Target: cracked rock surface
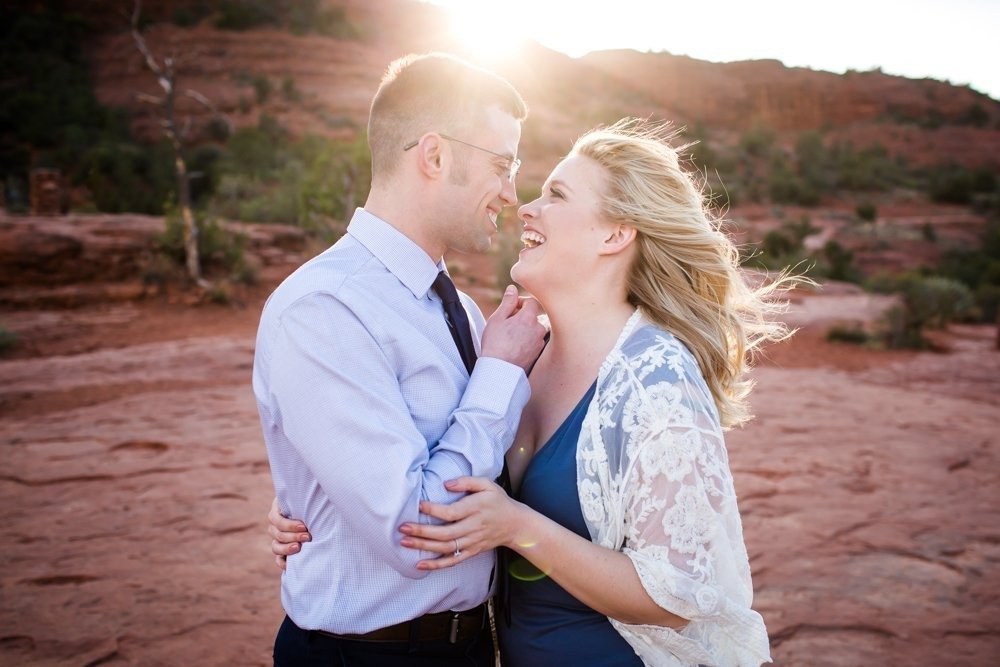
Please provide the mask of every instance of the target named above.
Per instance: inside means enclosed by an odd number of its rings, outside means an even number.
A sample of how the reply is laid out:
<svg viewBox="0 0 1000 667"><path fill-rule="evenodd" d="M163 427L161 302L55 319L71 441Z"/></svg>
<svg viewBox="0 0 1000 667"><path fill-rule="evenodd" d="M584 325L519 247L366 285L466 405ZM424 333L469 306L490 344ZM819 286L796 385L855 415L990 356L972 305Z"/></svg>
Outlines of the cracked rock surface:
<svg viewBox="0 0 1000 667"><path fill-rule="evenodd" d="M87 305L77 309L0 311L0 322L23 337L23 345L0 358L0 525L4 525L0 564L0 665L270 665L270 645L283 613L263 519L273 493L249 380L257 315L267 290L262 287L258 301L243 309L146 301ZM858 296L806 296L797 302L788 318L803 330L790 342L777 347L754 373L758 384L752 399L757 420L727 437L754 575L755 605L767 621L775 664L812 666L901 665L994 665L1000 652L1000 468L997 457L1000 404L1000 353L994 349L995 328L956 326L947 335L948 353L894 353L825 343L824 312L867 319L877 307ZM494 292L470 286L488 312ZM490 270L467 264L466 276Z"/></svg>

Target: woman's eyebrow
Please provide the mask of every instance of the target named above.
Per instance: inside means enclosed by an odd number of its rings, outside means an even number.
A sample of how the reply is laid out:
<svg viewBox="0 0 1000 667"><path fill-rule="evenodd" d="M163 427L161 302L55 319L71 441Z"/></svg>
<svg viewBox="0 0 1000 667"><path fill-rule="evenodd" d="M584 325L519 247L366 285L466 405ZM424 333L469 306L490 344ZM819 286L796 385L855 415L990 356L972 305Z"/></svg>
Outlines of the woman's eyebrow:
<svg viewBox="0 0 1000 667"><path fill-rule="evenodd" d="M573 193L573 189L564 182L558 179L556 179L547 184L550 189L554 186L556 186L560 188L568 191Z"/></svg>

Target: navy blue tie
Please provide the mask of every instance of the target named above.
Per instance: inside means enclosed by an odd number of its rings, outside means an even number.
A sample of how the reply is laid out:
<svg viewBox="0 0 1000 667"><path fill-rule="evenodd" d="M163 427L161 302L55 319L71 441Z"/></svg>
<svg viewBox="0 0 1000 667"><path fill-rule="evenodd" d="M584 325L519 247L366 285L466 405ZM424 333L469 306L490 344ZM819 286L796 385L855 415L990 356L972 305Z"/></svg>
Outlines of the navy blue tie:
<svg viewBox="0 0 1000 667"><path fill-rule="evenodd" d="M453 282L444 271L440 271L433 284L433 288L442 300L450 332L468 371L471 375L477 357L468 318ZM504 548L498 550L497 568L494 574L499 573L497 584L497 599L508 626L510 625L509 590L506 578L508 565L511 559ZM507 465L505 461L500 476L496 481L509 496L513 494Z"/></svg>
<svg viewBox="0 0 1000 667"><path fill-rule="evenodd" d="M468 318L453 282L445 272L440 271L433 283L433 288L442 300L450 332L466 368L471 376L477 357Z"/></svg>

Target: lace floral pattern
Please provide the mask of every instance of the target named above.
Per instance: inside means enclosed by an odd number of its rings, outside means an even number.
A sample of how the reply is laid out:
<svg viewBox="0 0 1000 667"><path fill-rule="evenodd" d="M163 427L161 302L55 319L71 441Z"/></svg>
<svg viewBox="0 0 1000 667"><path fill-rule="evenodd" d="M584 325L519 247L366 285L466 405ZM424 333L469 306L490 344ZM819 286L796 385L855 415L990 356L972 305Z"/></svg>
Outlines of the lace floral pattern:
<svg viewBox="0 0 1000 667"><path fill-rule="evenodd" d="M762 617L751 609L752 593L749 567L731 474L715 403L692 354L675 336L643 321L638 310L630 319L599 373L596 392L585 417L577 449L578 489L582 511L594 542L628 554L648 594L663 608L691 621L679 631L657 626L629 625L610 620L647 665L684 665L755 666L770 661L768 639Z"/></svg>

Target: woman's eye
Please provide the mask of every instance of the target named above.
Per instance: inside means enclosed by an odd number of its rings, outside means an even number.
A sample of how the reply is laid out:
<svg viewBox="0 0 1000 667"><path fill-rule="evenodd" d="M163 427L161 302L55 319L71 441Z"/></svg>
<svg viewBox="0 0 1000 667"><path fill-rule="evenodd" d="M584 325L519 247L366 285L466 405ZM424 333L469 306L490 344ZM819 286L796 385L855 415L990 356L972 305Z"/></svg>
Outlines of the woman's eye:
<svg viewBox="0 0 1000 667"><path fill-rule="evenodd" d="M550 188L550 193L554 198L563 199L565 199L564 198L563 194L559 190L552 188L551 190Z"/></svg>

